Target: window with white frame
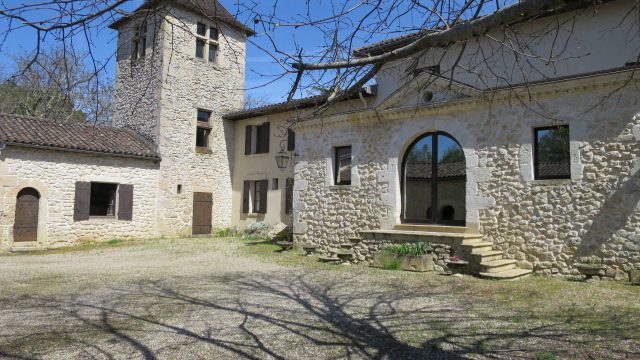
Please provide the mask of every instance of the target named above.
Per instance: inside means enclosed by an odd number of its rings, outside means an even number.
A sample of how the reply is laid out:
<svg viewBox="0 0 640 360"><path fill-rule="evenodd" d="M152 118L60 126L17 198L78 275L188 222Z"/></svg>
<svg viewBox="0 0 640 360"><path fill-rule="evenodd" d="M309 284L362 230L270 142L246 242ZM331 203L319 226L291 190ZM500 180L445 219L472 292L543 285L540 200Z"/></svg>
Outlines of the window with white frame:
<svg viewBox="0 0 640 360"><path fill-rule="evenodd" d="M210 63L216 63L217 61L219 42L218 40L219 36L219 32L217 28L212 26L209 26L203 23L197 23L196 36L196 51L195 55L197 58L206 59Z"/></svg>

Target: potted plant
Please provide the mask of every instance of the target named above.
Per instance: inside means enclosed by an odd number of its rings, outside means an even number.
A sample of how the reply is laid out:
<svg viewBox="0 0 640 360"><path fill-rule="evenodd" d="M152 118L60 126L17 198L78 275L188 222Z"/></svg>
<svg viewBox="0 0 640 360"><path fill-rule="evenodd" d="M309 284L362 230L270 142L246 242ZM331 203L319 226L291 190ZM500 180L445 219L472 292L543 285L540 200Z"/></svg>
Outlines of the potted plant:
<svg viewBox="0 0 640 360"><path fill-rule="evenodd" d="M573 265L578 269L581 274L585 275L587 280L591 279L594 276L605 276L605 267L600 259L593 257L589 258L585 258L579 263Z"/></svg>
<svg viewBox="0 0 640 360"><path fill-rule="evenodd" d="M422 272L429 271L433 271L434 265L432 251L433 250L429 244L422 242L416 243L408 243L388 246L378 253L374 255L372 266L388 269Z"/></svg>

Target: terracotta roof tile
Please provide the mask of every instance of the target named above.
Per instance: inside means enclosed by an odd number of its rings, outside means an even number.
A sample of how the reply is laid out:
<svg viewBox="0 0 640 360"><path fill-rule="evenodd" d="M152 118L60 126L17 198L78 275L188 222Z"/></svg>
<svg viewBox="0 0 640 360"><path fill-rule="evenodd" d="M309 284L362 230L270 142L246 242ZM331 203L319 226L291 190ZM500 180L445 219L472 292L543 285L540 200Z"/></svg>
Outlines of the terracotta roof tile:
<svg viewBox="0 0 640 360"><path fill-rule="evenodd" d="M114 127L98 126L77 123L67 124L60 123L50 120L11 114L0 113L0 140L10 145L27 146L65 150L73 150L108 154L118 156L124 156L154 159L160 159L154 145L132 131L127 129Z"/></svg>

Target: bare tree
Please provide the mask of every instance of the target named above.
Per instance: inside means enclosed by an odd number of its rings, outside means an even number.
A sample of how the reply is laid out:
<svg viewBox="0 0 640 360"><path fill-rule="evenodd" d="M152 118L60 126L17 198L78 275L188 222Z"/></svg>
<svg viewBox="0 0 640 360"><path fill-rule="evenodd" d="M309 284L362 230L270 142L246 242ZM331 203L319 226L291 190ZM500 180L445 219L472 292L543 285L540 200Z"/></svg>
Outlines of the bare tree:
<svg viewBox="0 0 640 360"><path fill-rule="evenodd" d="M63 122L88 122L102 124L110 123L113 101L113 87L110 81L100 82L93 70L88 68L81 55L74 52L67 52L63 47L43 49L35 59L28 53L17 54L13 55L15 69L12 76L5 77L1 87L4 96L0 100L0 111L4 112L35 116Z"/></svg>
<svg viewBox="0 0 640 360"><path fill-rule="evenodd" d="M499 72L489 74L492 70L489 65L481 73L469 63L496 63L496 57L507 57L526 82L527 74L539 72L539 63L554 66L565 58L579 56L575 54L565 54L566 44L571 36L571 19L562 19L562 14L575 10L593 13L596 6L612 0L386 0L305 1L306 12L283 18L281 9L288 5L277 0L269 1L246 0L237 2L234 7L235 15L246 22L252 22L259 37L248 40L268 55L281 70L271 78L291 77L291 86L287 99L309 93L312 88L328 89L327 105L347 97L372 80L381 70L399 62L407 77L416 76L424 66L424 56L438 56L428 66L439 66L439 76L449 78L452 82L460 72L477 75L477 81L490 87L487 77L495 78L503 85L509 85L513 81ZM64 1L45 0L13 7L0 1L0 17L4 17L9 25L0 35L0 39L7 38L15 29L30 28L38 45L31 59L36 59L45 40L52 38L62 43L65 48L72 46L71 41L83 40L90 50L93 46L90 34L121 16L128 15L132 5L131 0L70 0ZM322 42L321 47L305 48L304 44L295 43L294 50L284 48L274 35L282 29L304 29L314 32ZM544 17L549 18L549 27L536 34L522 34L516 28L517 23ZM402 36L395 46L387 49L383 47L354 52L358 46L394 36ZM551 47L542 49L529 45L537 37L552 38ZM147 0L147 11L151 13L169 0ZM493 50L489 55L477 43L480 38L488 39ZM92 65L96 76L102 71L104 64L94 59ZM638 2L629 11L628 17L638 18ZM500 36L492 36L491 31L499 28ZM454 61L442 61L446 58Z"/></svg>

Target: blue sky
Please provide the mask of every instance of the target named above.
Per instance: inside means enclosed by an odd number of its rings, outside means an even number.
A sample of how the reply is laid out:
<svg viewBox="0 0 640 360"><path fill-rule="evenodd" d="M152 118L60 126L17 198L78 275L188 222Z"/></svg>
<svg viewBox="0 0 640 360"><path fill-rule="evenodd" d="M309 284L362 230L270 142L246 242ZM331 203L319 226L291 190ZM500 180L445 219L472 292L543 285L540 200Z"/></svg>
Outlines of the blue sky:
<svg viewBox="0 0 640 360"><path fill-rule="evenodd" d="M292 74L268 85L264 85L276 76L282 74L280 67L266 54L257 47L249 43L247 47L247 63L246 88L254 97L272 102L282 101L286 98L293 79ZM280 49L287 52L294 52L297 46L312 52L321 48L323 41L322 34L312 28L283 26L278 28L271 33L275 42ZM18 53L34 52L36 41L36 34L34 30L27 28L19 28L10 32L1 44L0 53L0 67L4 66L4 73L12 71L6 67L12 64L11 57ZM91 48L95 58L102 63L106 62L106 75L112 78L115 67L114 62L114 54L116 46L115 32L105 26L112 20L108 19L103 25L92 28L89 34L95 44L100 44ZM276 12L283 23L300 21L302 16L307 12L306 1L294 0L279 1ZM315 18L321 18L342 10L330 7L331 2L316 0L312 10ZM264 34L259 28L258 34L250 39L261 46L271 48L270 43ZM221 2L233 13L238 12L238 0L222 0ZM260 13L273 13L273 2L260 1ZM83 36L76 36L74 47L81 50L86 50L86 43ZM8 19L0 18L0 39L9 26ZM133 10L143 1L133 0L124 7L128 10ZM239 19L252 27L252 19L246 14L241 14ZM59 44L59 40L49 35L44 41L49 45ZM46 12L30 14L33 16L47 16ZM23 0L22 3L33 3L38 0ZM336 1L338 7L349 2ZM356 40L354 44L357 47L363 45Z"/></svg>

